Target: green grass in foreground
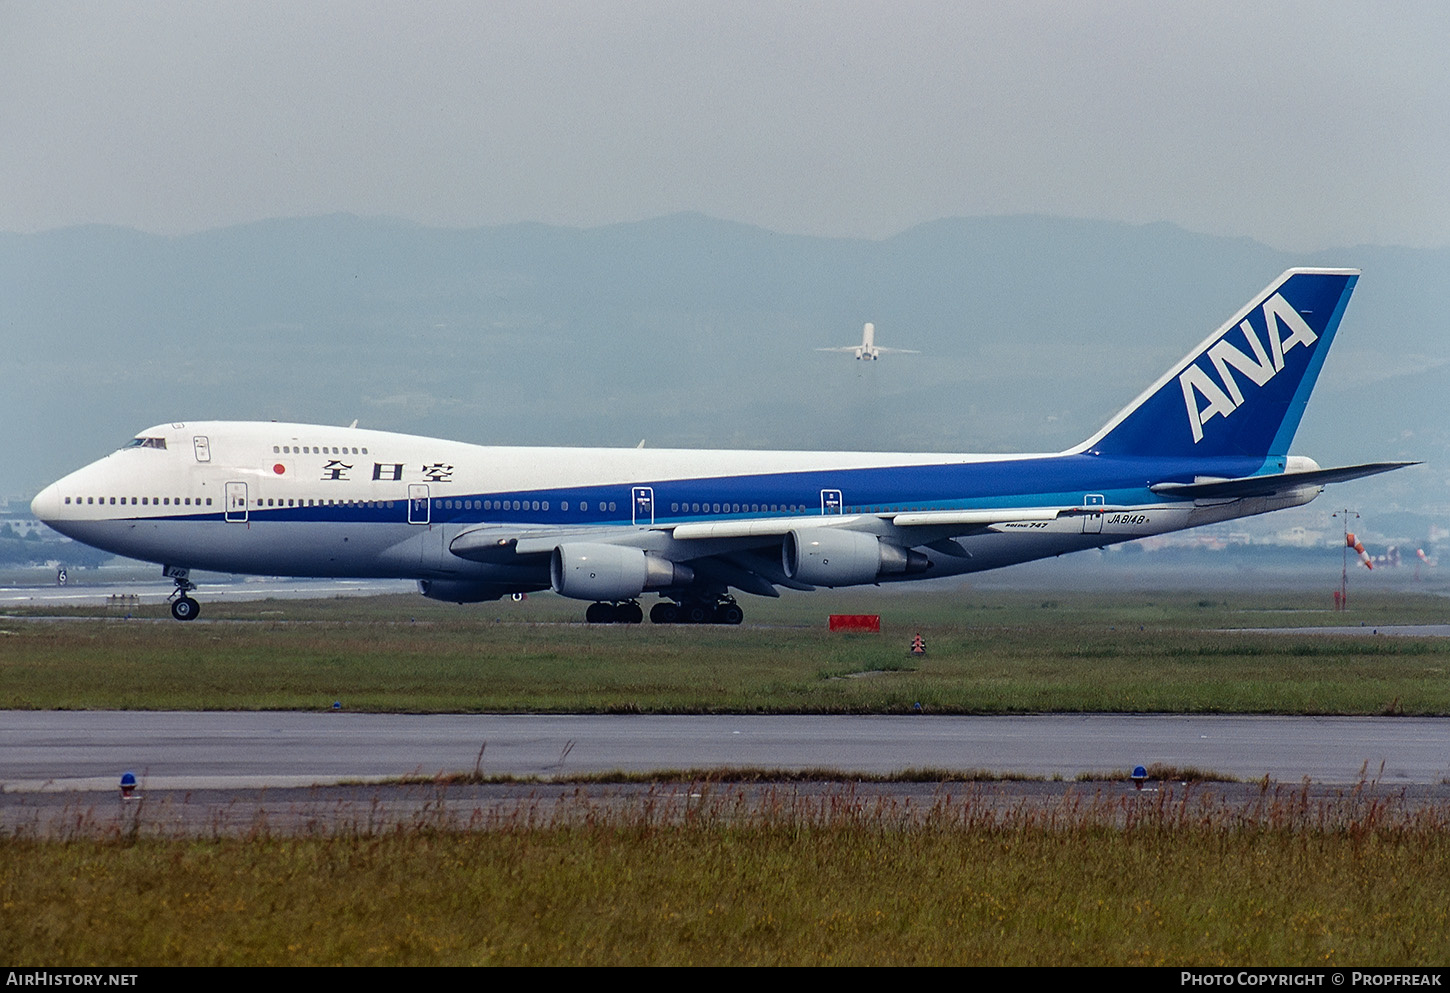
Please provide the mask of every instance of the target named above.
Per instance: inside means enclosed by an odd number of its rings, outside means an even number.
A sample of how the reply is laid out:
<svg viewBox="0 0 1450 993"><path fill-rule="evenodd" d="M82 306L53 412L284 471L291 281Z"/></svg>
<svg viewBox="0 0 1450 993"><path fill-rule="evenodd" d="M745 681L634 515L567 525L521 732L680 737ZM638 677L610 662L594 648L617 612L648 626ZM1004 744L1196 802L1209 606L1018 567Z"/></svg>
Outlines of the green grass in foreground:
<svg viewBox="0 0 1450 993"><path fill-rule="evenodd" d="M429 826L336 836L42 841L0 837L0 960L61 965L808 964L1195 965L1435 965L1450 960L1450 835L1444 810L1403 811L1383 802L1309 806L1294 795L1273 796L1241 808L1203 806L1163 796L1084 804L1070 798L1049 809L997 811L971 797L942 801L916 820L846 800L807 811L740 805L725 797L697 805L687 817L572 809L540 818L528 810L471 832Z"/></svg>
<svg viewBox="0 0 1450 993"><path fill-rule="evenodd" d="M580 605L544 595L513 603L460 607L409 597L208 604L205 620L189 625L106 618L33 622L14 612L0 619L0 708L73 709L322 709L339 699L348 710L412 712L733 712L906 713L918 703L933 713L1127 712L1450 715L1450 640L1267 634L1235 630L1269 625L1426 623L1444 618L1444 598L1401 594L1366 594L1347 615L1323 611L1319 594L1167 594L877 593L855 591L750 603L751 624L741 628L625 626L591 627L575 623ZM830 611L882 613L882 635L831 635L823 622ZM919 630L930 652L921 660L908 656L909 639Z"/></svg>

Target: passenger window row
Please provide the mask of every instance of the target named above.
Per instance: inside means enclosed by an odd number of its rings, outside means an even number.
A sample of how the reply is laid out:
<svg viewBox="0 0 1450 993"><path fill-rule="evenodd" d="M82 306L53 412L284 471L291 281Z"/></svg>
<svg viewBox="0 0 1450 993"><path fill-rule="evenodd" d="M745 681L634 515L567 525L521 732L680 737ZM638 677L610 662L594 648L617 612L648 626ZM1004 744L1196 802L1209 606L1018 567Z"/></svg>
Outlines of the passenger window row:
<svg viewBox="0 0 1450 993"><path fill-rule="evenodd" d="M267 507L295 507L334 506L365 507L379 509L395 507L395 501L369 501L338 499L310 499L290 498L286 499L276 498L256 498L252 505L258 508Z"/></svg>
<svg viewBox="0 0 1450 993"><path fill-rule="evenodd" d="M357 454L366 455L370 453L367 447L330 446L314 446L274 445L273 450L274 454L329 454L336 455Z"/></svg>
<svg viewBox="0 0 1450 993"><path fill-rule="evenodd" d="M155 506L212 506L212 498L152 497L68 497L64 499L65 504L88 505L132 505Z"/></svg>
<svg viewBox="0 0 1450 993"><path fill-rule="evenodd" d="M671 513L687 512L692 513L745 513L777 512L798 513L806 511L805 505L800 505L721 503L671 502Z"/></svg>

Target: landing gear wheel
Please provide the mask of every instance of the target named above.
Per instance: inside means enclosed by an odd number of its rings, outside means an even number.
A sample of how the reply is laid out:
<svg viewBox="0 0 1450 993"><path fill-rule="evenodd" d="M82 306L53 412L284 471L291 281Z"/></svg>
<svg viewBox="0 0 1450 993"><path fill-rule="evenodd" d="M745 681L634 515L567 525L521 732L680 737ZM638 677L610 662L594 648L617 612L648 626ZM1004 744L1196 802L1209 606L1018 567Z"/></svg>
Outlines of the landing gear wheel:
<svg viewBox="0 0 1450 993"><path fill-rule="evenodd" d="M187 594L196 589L196 584L190 581L190 569L163 564L163 576L172 580L175 585L175 589L168 598L173 618L179 621L190 621L199 616L200 610L199 603Z"/></svg>
<svg viewBox="0 0 1450 993"><path fill-rule="evenodd" d="M188 621L193 620L200 614L200 606L197 601L187 596L183 596L172 601L170 609L173 618L179 621Z"/></svg>
<svg viewBox="0 0 1450 993"><path fill-rule="evenodd" d="M743 611L731 597L713 603L708 600L685 600L677 603L663 600L655 604L650 611L650 620L656 624L705 624L738 625L743 622Z"/></svg>
<svg viewBox="0 0 1450 993"><path fill-rule="evenodd" d="M743 611L735 602L724 602L716 606L714 613L714 620L715 624L732 625L737 625L743 622Z"/></svg>
<svg viewBox="0 0 1450 993"><path fill-rule="evenodd" d="M643 608L636 602L610 603L601 601L591 604L586 611L586 622L593 624L615 623L636 624L643 622Z"/></svg>

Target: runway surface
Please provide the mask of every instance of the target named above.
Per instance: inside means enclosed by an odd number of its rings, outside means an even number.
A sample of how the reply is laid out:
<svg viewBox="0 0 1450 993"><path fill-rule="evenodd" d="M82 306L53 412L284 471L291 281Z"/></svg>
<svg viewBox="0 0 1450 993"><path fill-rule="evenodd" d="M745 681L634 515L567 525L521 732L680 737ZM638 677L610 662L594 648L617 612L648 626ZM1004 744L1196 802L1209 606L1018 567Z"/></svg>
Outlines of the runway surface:
<svg viewBox="0 0 1450 993"><path fill-rule="evenodd" d="M371 596L417 592L416 582L409 580L320 580L264 578L242 582L201 582L193 595L205 603L239 602L266 599L312 599L348 596ZM111 606L120 598L134 597L135 605L164 605L176 588L170 581L156 580L52 586L0 586L0 607Z"/></svg>
<svg viewBox="0 0 1450 993"><path fill-rule="evenodd" d="M133 771L146 789L294 787L475 771L494 776L556 778L588 773L734 769L829 770L842 776L891 774L909 770L977 771L1045 778L1120 773L1142 764L1208 771L1239 779L1347 784L1370 778L1386 784L1436 784L1450 780L1450 720L1437 718L1070 715L998 717L922 716L730 716L416 715L275 712L236 713L0 711L0 790L6 792L116 790L122 772Z"/></svg>

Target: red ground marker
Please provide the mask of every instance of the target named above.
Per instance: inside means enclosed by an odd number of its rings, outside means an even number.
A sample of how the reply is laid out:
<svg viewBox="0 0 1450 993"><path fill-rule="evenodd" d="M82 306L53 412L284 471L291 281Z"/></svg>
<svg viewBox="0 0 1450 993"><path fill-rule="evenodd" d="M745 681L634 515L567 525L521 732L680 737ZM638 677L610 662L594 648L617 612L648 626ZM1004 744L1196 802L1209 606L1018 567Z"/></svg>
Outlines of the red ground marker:
<svg viewBox="0 0 1450 993"><path fill-rule="evenodd" d="M829 618L829 630L834 631L850 631L880 633L880 615L859 615L831 614Z"/></svg>

